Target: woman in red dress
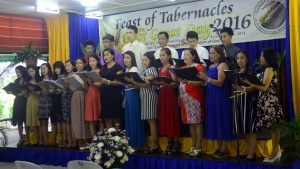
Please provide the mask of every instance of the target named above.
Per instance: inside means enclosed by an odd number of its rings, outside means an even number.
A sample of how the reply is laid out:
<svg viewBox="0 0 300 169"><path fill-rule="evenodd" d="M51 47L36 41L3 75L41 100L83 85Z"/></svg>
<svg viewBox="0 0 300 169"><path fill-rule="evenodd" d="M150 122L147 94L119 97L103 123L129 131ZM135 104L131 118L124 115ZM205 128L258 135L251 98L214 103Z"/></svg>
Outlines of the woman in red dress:
<svg viewBox="0 0 300 169"><path fill-rule="evenodd" d="M173 62L171 52L169 48L163 48L160 52L160 60L163 65L159 70L159 74L158 76L162 77L166 77L172 80L172 83L168 84L163 81L155 81L155 83L160 86L159 90L158 103L158 108L159 136L168 136L168 145L165 153L172 154L177 152L180 146L178 140L178 136L180 136L180 123L179 119L177 97L176 98L175 88L177 85L176 83L177 79L175 75L170 72L169 67L174 69Z"/></svg>
<svg viewBox="0 0 300 169"><path fill-rule="evenodd" d="M204 101L204 90L202 86L204 84L203 81L190 81L183 79L179 79L180 83L179 90L180 99L181 103L182 123L189 124L190 134L192 138L192 146L190 151L185 152L191 156L197 156L201 154L202 150L203 130L204 114L205 107L204 106L205 102ZM200 60L197 53L196 49L186 49L184 52L184 62L187 64L181 68L194 67L200 72L204 72L204 67L200 64Z"/></svg>

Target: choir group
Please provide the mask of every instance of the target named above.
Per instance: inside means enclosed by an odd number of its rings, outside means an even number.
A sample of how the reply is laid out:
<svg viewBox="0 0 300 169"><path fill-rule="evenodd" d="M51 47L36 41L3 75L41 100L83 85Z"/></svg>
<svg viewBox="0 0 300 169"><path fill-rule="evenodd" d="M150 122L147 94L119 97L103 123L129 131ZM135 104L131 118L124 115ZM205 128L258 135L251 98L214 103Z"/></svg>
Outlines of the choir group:
<svg viewBox="0 0 300 169"><path fill-rule="evenodd" d="M261 63L264 69L259 78L262 84L255 84L244 78L241 86L233 86L226 77L224 71L229 69L229 64L226 57L236 58L238 71L248 74L252 74L249 57L247 51L239 49L231 43L233 32L231 28L222 28L221 35L226 48L225 52L221 46L211 46L209 52L198 44L198 34L193 31L188 32L186 39L190 48L184 50L181 56L184 65L173 64L173 59L178 59L178 54L176 50L168 46L169 36L167 32L160 32L158 36L158 42L161 48L154 53L148 52L146 46L137 40L138 30L136 26L128 26L127 33L129 43L123 46L122 53L113 48L114 44L114 36L107 34L102 38L105 49L100 57L93 53L95 44L91 41L86 41L85 46L88 55L75 61L69 60L65 62L57 61L52 65L45 63L40 66L41 76L36 66L19 66L15 69L17 77L14 84L39 84L43 81L56 81L72 77L79 83L79 87L71 89L72 84L66 83L59 87L53 83L41 84L38 92L34 86L30 86L20 92L6 91L15 95L12 123L19 126L20 141L17 145L28 145L30 127L36 139L33 145L48 146L48 120L50 116L52 127L52 143L56 142L56 136L59 136L59 147L84 147L83 140L91 139L96 133L112 127L120 129L122 110L125 107L125 129L130 145L137 149L141 146L146 144L144 126L146 120L150 127L151 143L145 153L151 153L159 151L158 136L164 136L168 138L168 144L165 153L170 154L176 153L181 146L177 139L181 135L180 126L180 120L189 126L190 135L192 139L192 146L187 153L191 156L199 156L202 152L202 142L204 135L206 139L219 141L219 148L212 154L216 158L224 158L228 156L226 142L233 139L235 133L244 134L247 142L247 153L241 155L246 162L255 160L256 133L263 128L271 128L274 123L283 119L282 110L277 96L276 87L277 78L276 73L278 66L275 49L269 48L264 48L260 57ZM263 162L274 162L282 156L279 150L279 131L272 131L272 154ZM191 80L180 78L169 70L174 68L183 69L194 67L198 70L195 76L200 80ZM121 74L139 74L141 81L131 76L123 76L124 80L116 80ZM95 80L81 72L96 72L100 77ZM25 123L26 138L22 140L23 122ZM239 93L234 99L229 99L234 90ZM207 65L204 60L209 59L212 65ZM166 78L170 81L158 80L158 77ZM181 117L178 111L178 106L181 107ZM71 138L76 137L76 142ZM99 131L95 129L99 125Z"/></svg>

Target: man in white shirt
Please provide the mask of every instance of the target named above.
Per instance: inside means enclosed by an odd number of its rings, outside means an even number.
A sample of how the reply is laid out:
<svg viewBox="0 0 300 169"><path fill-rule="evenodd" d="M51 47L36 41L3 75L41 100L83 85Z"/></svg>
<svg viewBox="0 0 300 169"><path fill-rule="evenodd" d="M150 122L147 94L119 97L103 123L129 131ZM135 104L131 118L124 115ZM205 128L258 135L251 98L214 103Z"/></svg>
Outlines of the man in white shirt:
<svg viewBox="0 0 300 169"><path fill-rule="evenodd" d="M169 48L172 54L172 58L174 58L178 59L178 53L174 48L167 46L169 39L169 34L166 32L159 32L158 37L158 42L160 46L160 48L156 50L156 52L154 54L155 58L158 59L160 58L160 52L162 48Z"/></svg>
<svg viewBox="0 0 300 169"><path fill-rule="evenodd" d="M206 65L203 59L209 59L209 53L207 49L199 45L198 40L198 34L194 31L189 31L187 34L186 38L189 46L191 48L197 49L196 50L199 56L200 61L202 62L205 67ZM182 59L184 55L184 51L183 50L181 57Z"/></svg>
<svg viewBox="0 0 300 169"><path fill-rule="evenodd" d="M146 46L142 43L137 41L138 30L136 26L132 25L127 27L127 35L129 42L128 44L124 45L122 49L122 53L126 52L127 51L132 51L135 55L136 60L137 64L137 68L138 67L140 71L139 73L143 72L145 69L142 63L142 61L144 54L148 51Z"/></svg>

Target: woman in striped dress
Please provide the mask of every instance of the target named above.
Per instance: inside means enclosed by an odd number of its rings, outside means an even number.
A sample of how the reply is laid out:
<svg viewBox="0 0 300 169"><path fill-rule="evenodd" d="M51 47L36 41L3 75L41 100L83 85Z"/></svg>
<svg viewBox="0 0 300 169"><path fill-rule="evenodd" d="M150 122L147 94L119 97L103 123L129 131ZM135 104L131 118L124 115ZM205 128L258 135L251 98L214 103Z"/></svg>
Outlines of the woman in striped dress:
<svg viewBox="0 0 300 169"><path fill-rule="evenodd" d="M242 160L247 162L254 161L256 160L255 156L256 136L257 131L256 122L256 116L257 94L255 89L249 89L246 93L241 95L236 98L238 99L233 102L237 104L233 107L235 108L235 113L233 114L234 134L238 133L240 134L244 134L245 136L247 146L247 150L245 154L241 156ZM253 74L250 68L250 62L248 53L244 50L240 50L237 54L237 62L239 67L239 71L245 73L249 74ZM237 90L240 91L246 92L246 87L244 87L238 86Z"/></svg>
<svg viewBox="0 0 300 169"><path fill-rule="evenodd" d="M146 52L143 57L143 65L145 66L146 70L142 73L141 78L142 80L146 81L146 83L142 83L136 82L131 78L127 78L127 80L135 85L135 87L140 87L141 109L141 119L143 120L147 120L150 126L151 138L151 143L150 148L145 151L145 153L149 153L158 152L159 148L158 141L158 134L157 123L158 113L157 109L158 103L158 95L155 86L152 86L148 80L155 78L158 74L156 63L154 55L150 52Z"/></svg>

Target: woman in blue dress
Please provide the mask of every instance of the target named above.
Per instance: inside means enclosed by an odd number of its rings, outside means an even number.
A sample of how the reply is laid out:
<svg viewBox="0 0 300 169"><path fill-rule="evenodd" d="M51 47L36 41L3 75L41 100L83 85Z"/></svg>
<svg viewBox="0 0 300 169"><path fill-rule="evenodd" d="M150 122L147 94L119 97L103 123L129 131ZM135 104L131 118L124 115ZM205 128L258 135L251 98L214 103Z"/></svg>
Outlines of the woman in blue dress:
<svg viewBox="0 0 300 169"><path fill-rule="evenodd" d="M144 123L142 119L141 121L141 101L139 93L139 89L135 88L133 88L133 85L126 85L125 90L125 98L123 104L124 107L125 105L125 119L126 135L129 139L129 144L136 150L138 150L140 146L144 145L146 142L145 138ZM126 68L126 72L139 72L138 68L137 67L135 56L133 52L131 51L126 51L124 54L124 61Z"/></svg>
<svg viewBox="0 0 300 169"><path fill-rule="evenodd" d="M206 126L205 131L206 135L206 139L213 140L218 140L219 144L219 148L214 152L213 156L216 158L223 158L228 157L227 141L231 140L233 139L232 128L232 115L230 107L230 87L229 83L225 79L225 75L224 70L227 70L229 68L225 62L225 55L221 46L211 46L210 51L210 59L213 64L210 67L206 75L203 73L199 73L199 77L207 82L206 101Z"/></svg>

